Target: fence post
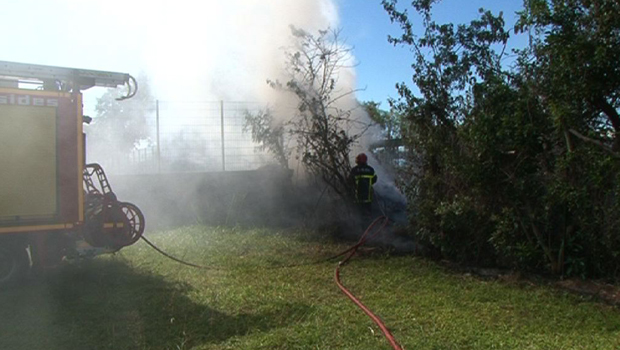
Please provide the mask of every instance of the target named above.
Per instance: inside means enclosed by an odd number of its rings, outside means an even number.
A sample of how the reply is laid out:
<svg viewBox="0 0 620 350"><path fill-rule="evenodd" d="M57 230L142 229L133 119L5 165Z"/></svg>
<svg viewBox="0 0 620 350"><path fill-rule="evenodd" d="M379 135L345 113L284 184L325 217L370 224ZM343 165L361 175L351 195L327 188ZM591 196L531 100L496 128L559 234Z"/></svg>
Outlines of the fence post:
<svg viewBox="0 0 620 350"><path fill-rule="evenodd" d="M220 101L221 127L221 137L222 157L222 171L225 172L226 170L225 148L224 124L224 104L223 100Z"/></svg>
<svg viewBox="0 0 620 350"><path fill-rule="evenodd" d="M157 152L157 159L158 173L161 173L161 159L160 138L160 117L159 100L156 100L156 132Z"/></svg>

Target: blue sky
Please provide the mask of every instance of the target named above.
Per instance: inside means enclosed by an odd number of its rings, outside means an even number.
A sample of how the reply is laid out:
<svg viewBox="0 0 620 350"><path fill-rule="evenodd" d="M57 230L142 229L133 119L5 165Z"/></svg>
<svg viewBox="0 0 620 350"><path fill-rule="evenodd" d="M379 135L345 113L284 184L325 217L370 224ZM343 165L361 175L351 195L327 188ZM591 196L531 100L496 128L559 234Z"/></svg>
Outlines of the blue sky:
<svg viewBox="0 0 620 350"><path fill-rule="evenodd" d="M339 0L340 18L343 38L354 48L354 54L359 64L357 68L358 88L366 90L358 92L358 99L363 101L372 100L380 102L382 108L388 108L387 99L399 97L394 86L398 82L411 82L413 56L408 49L400 46L396 47L387 42L388 35L397 36L401 33L397 24L391 23L388 15L383 8L380 0ZM522 8L522 0L445 0L435 6L433 13L437 22L466 23L477 17L479 8L484 8L496 13L502 10L507 25L510 29L516 20L515 12ZM523 37L515 37L513 32L510 44L516 47L524 46L525 42ZM409 0L399 2L403 7L410 4ZM418 18L414 14L410 13L411 19Z"/></svg>

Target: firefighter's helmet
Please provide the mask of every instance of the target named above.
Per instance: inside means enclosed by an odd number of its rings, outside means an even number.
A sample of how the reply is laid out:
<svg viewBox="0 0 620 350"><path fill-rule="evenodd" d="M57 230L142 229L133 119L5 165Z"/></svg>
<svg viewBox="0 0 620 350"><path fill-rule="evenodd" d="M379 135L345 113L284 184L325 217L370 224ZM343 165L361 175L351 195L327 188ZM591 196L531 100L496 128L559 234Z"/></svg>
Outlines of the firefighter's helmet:
<svg viewBox="0 0 620 350"><path fill-rule="evenodd" d="M355 159L356 164L366 164L367 162L367 157L365 153L361 153L357 155Z"/></svg>

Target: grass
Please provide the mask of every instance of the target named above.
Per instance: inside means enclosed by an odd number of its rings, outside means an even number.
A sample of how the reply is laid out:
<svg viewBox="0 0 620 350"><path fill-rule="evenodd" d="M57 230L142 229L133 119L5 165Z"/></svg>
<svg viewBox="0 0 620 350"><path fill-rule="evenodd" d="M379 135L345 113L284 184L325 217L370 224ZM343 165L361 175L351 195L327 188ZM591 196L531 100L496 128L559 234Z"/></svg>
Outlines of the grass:
<svg viewBox="0 0 620 350"><path fill-rule="evenodd" d="M211 270L192 269L165 259L141 242L116 254L66 266L56 271L44 281L0 293L0 349L115 349L200 350L221 349L390 349L378 328L338 290L333 281L334 262L278 269L270 268L275 265L310 262L343 250L348 245L314 233L300 230L272 230L194 226L149 234L150 239L171 253L193 262L220 268ZM384 320L404 349L620 349L620 310L548 287L523 283L480 279L447 271L432 262L409 256L391 256L381 253L359 256L341 270L343 282Z"/></svg>

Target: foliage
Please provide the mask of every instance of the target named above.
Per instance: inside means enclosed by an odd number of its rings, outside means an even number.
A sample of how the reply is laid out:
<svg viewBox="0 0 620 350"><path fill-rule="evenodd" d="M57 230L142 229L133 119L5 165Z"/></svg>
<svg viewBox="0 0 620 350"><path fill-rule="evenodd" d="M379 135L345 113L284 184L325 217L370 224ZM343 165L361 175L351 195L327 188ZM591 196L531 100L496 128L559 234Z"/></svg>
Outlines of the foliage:
<svg viewBox="0 0 620 350"><path fill-rule="evenodd" d="M277 123L271 115L262 113L246 119L254 140L261 142L265 148L273 152L280 161L289 150L282 150L282 135L290 141L294 148L294 154L301 162L307 172L324 180L336 194L343 198L351 198L353 194L347 178L351 167L349 157L351 148L368 128L367 124L359 121L343 103L354 92L342 87L339 80L350 59L349 48L339 40L338 31L322 30L314 35L303 30L291 27L294 45L286 49L286 75L288 80L284 83L277 80L269 80L268 84L275 89L292 95L297 105L293 116Z"/></svg>
<svg viewBox="0 0 620 350"><path fill-rule="evenodd" d="M394 178L397 185L401 182L399 178L399 171L406 163L406 157L404 153L403 143L401 136L401 117L395 109L385 110L380 108L380 103L372 101L367 101L360 104L371 120L375 123L375 127L371 130L375 133L372 137L373 141L368 147L374 157L381 165L382 169L388 173Z"/></svg>
<svg viewBox="0 0 620 350"><path fill-rule="evenodd" d="M261 151L267 150L274 156L279 165L286 169L288 168L288 164L291 151L285 142L284 133L284 125L276 123L271 110L267 108L254 114L249 112L245 112L245 117L244 132L250 131L254 143L258 144Z"/></svg>
<svg viewBox="0 0 620 350"><path fill-rule="evenodd" d="M90 130L89 144L98 149L106 149L122 153L126 153L134 149L138 142L147 140L151 136L149 130L147 122L155 111L155 100L147 76L141 74L138 78L140 86L135 96L126 100L119 101L116 99L125 94L121 89L110 89L97 99L96 110L96 116L93 120Z"/></svg>
<svg viewBox="0 0 620 350"><path fill-rule="evenodd" d="M401 132L400 131L401 126L400 123L401 118L394 109L387 111L380 108L380 103L373 101L367 101L360 104L372 121L376 123L381 128L384 133L383 138L388 141L400 139Z"/></svg>
<svg viewBox="0 0 620 350"><path fill-rule="evenodd" d="M523 64L525 70L539 81L537 93L547 99L546 104L553 109L554 116L561 119L562 127L578 135L595 131L600 135L595 138L603 144L613 144L615 150L619 150L618 138L607 137L610 133L617 134L620 130L620 118L618 111L620 104L620 49L620 4L616 1L567 0L559 1L532 0L526 9L520 13L521 18L516 31L530 31L533 43L528 56L536 59Z"/></svg>
<svg viewBox="0 0 620 350"><path fill-rule="evenodd" d="M404 84L397 85L402 100L392 102L402 116L403 136L413 153L415 168L409 172L413 179L409 189L414 234L447 257L465 261L547 271L566 275L618 277L620 260L619 216L620 166L615 126L620 96L620 60L614 47L620 47L620 26L618 4L612 1L527 0L515 31L530 34L531 46L518 52L512 69L502 63L509 34L504 28L503 16L480 10L480 17L468 25L438 24L431 19L432 1L413 1L412 5L421 15L425 29L424 35L418 38L413 32L408 12L399 8L397 2L384 0L383 4L392 20L400 24L404 34L388 39L394 44L412 46L415 92Z"/></svg>

